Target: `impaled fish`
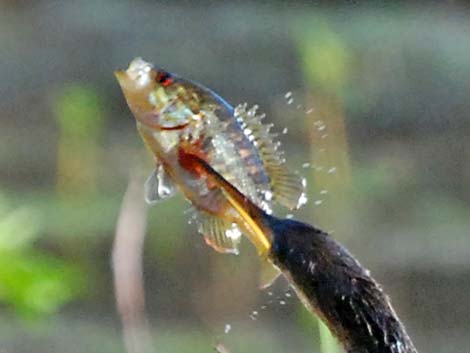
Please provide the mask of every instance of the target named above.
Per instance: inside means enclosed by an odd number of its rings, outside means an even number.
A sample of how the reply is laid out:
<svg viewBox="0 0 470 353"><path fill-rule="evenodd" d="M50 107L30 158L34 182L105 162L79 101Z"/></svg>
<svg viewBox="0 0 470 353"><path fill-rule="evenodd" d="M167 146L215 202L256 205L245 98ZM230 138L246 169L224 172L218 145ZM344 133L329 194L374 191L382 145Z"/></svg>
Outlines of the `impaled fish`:
<svg viewBox="0 0 470 353"><path fill-rule="evenodd" d="M170 198L179 188L196 209L199 232L203 234L206 242L219 252L237 253L241 233L234 219L238 213L228 211L232 207L218 188L185 161L185 154L194 154L206 162L255 204L270 214L273 201L290 209L296 209L306 202L305 189L305 180L296 173L287 169L274 134L270 131L271 125L262 124L263 115L257 113L257 105L249 109L245 103L234 108L214 92L198 84L157 68L137 57L130 64L128 69L115 72L129 107L135 117L138 129L145 143L154 155L156 167L145 184L146 200L151 204Z"/></svg>

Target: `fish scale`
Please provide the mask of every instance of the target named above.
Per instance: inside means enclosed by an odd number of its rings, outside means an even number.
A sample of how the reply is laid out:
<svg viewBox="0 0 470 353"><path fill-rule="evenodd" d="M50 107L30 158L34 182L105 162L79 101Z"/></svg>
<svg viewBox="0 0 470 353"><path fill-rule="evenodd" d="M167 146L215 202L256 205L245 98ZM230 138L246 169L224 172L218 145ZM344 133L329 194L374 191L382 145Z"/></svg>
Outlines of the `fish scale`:
<svg viewBox="0 0 470 353"><path fill-rule="evenodd" d="M255 189L259 199L263 198L262 193L267 190L270 190L270 179L266 172L262 161L256 151L252 143L244 133L238 122L232 119L226 127L227 141L231 141L235 149L234 151L237 155L237 165L231 166L231 168L229 163L229 169L233 169L237 168L245 170L246 177L244 180L245 184ZM255 193L250 193L241 186L241 191L245 194L251 195ZM242 151L247 151L245 156L241 156ZM233 180L235 185L240 184L237 180ZM257 202L255 198L255 203L260 204L261 200ZM220 153L224 153L224 149L221 149ZM243 168L238 166L243 163Z"/></svg>

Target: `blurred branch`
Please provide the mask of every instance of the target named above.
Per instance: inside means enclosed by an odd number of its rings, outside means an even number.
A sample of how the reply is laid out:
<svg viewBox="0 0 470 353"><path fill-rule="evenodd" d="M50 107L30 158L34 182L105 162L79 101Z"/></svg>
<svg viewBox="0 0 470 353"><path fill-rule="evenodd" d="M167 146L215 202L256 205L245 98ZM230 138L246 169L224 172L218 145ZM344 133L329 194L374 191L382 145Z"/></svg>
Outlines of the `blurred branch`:
<svg viewBox="0 0 470 353"><path fill-rule="evenodd" d="M117 223L112 259L117 307L120 315L123 327L123 338L127 353L143 353L152 351L151 337L148 322L145 311L145 293L143 281L142 256L146 227L147 211L143 194L143 182L140 177L134 173L130 178L129 184L123 199Z"/></svg>

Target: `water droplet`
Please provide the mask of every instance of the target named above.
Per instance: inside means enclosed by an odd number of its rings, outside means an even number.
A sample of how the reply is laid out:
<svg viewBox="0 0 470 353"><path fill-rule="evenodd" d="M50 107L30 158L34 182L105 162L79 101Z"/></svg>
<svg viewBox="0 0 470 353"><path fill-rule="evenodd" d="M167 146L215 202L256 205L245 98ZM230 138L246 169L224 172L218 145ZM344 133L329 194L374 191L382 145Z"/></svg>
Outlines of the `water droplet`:
<svg viewBox="0 0 470 353"><path fill-rule="evenodd" d="M295 215L288 213L290 214L286 214L285 218L288 219L292 219L294 216Z"/></svg>
<svg viewBox="0 0 470 353"><path fill-rule="evenodd" d="M307 193L302 193L300 197L299 198L297 205L296 209L297 208L299 208L304 205L308 202L308 198L306 194Z"/></svg>
<svg viewBox="0 0 470 353"><path fill-rule="evenodd" d="M267 201L271 201L273 197L273 195L271 191L266 191L264 194L265 197Z"/></svg>
<svg viewBox="0 0 470 353"><path fill-rule="evenodd" d="M330 174L337 172L336 171L336 167L333 167L329 169L328 172Z"/></svg>
<svg viewBox="0 0 470 353"><path fill-rule="evenodd" d="M268 296L272 296L273 294L274 293L270 291L266 294L268 294Z"/></svg>
<svg viewBox="0 0 470 353"><path fill-rule="evenodd" d="M290 105L294 102L294 99L293 98L289 98L287 101L287 104Z"/></svg>
<svg viewBox="0 0 470 353"><path fill-rule="evenodd" d="M288 130L288 128L286 127L282 130L282 134L287 134Z"/></svg>
<svg viewBox="0 0 470 353"><path fill-rule="evenodd" d="M311 166L311 164L309 163L303 163L302 166L302 168L310 168Z"/></svg>
<svg viewBox="0 0 470 353"><path fill-rule="evenodd" d="M320 192L321 195L325 195L329 192L325 189L322 189Z"/></svg>
<svg viewBox="0 0 470 353"><path fill-rule="evenodd" d="M312 113L314 109L313 108L309 108L305 113L307 114L311 114Z"/></svg>
<svg viewBox="0 0 470 353"><path fill-rule="evenodd" d="M317 200L313 203L316 205L317 205L317 206L322 204L324 202L321 200Z"/></svg>
<svg viewBox="0 0 470 353"><path fill-rule="evenodd" d="M285 95L284 97L287 99L290 99L288 98L292 97L292 92L290 91L288 91Z"/></svg>
<svg viewBox="0 0 470 353"><path fill-rule="evenodd" d="M321 135L321 138L324 139L328 136L328 134L325 134Z"/></svg>
<svg viewBox="0 0 470 353"><path fill-rule="evenodd" d="M228 238L233 240L236 241L240 238L242 234L241 233L237 226L234 224L233 223L231 228L226 230L225 233L225 234Z"/></svg>
<svg viewBox="0 0 470 353"><path fill-rule="evenodd" d="M279 303L280 305L284 305L287 303L283 300L280 300Z"/></svg>
<svg viewBox="0 0 470 353"><path fill-rule="evenodd" d="M302 107L300 104L296 106L296 109L301 109Z"/></svg>
<svg viewBox="0 0 470 353"><path fill-rule="evenodd" d="M319 125L317 128L318 131L324 131L326 128L326 126L324 125Z"/></svg>
<svg viewBox="0 0 470 353"><path fill-rule="evenodd" d="M230 324L226 324L224 329L224 333L227 334L229 333L231 329L231 325Z"/></svg>
<svg viewBox="0 0 470 353"><path fill-rule="evenodd" d="M254 310L253 312L252 310L252 315L257 316L258 315L258 311Z"/></svg>
<svg viewBox="0 0 470 353"><path fill-rule="evenodd" d="M286 292L285 295L285 296L289 298L293 295L289 292Z"/></svg>

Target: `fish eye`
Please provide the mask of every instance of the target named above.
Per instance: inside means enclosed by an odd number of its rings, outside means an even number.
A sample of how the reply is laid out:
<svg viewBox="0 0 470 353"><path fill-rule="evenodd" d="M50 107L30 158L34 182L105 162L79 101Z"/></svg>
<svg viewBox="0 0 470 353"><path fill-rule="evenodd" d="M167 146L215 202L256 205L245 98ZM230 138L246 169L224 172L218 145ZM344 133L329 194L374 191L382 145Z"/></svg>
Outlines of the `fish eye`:
<svg viewBox="0 0 470 353"><path fill-rule="evenodd" d="M162 71L158 71L156 76L155 81L165 87L169 86L172 82L173 80L170 73L169 73L165 71L161 70Z"/></svg>

